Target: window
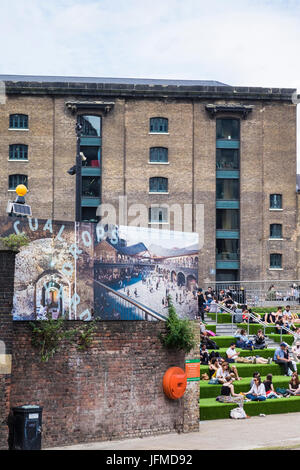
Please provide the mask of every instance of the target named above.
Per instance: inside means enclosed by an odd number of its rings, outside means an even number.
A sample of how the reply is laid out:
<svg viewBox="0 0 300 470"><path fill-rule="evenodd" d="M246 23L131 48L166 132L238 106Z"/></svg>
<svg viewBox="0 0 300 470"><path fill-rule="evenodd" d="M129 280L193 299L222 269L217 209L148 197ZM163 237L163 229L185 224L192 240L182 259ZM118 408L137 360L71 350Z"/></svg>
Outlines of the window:
<svg viewBox="0 0 300 470"><path fill-rule="evenodd" d="M234 149L217 149L216 158L216 169L219 170L239 170L239 151Z"/></svg>
<svg viewBox="0 0 300 470"><path fill-rule="evenodd" d="M239 240L235 239L217 239L216 242L216 259L219 260L238 260L239 258Z"/></svg>
<svg viewBox="0 0 300 470"><path fill-rule="evenodd" d="M239 180L235 179L217 179L216 188L216 196L217 200L239 200Z"/></svg>
<svg viewBox="0 0 300 470"><path fill-rule="evenodd" d="M219 230L238 230L239 228L239 210L233 209L217 209L216 212L216 229Z"/></svg>
<svg viewBox="0 0 300 470"><path fill-rule="evenodd" d="M270 268L277 269L281 269L282 267L282 255L280 254L270 254Z"/></svg>
<svg viewBox="0 0 300 470"><path fill-rule="evenodd" d="M100 177L94 176L83 176L82 179L82 196L85 197L94 197L99 198L100 196Z"/></svg>
<svg viewBox="0 0 300 470"><path fill-rule="evenodd" d="M216 270L216 281L221 281L225 282L238 281L239 279L239 271L237 270L233 270L229 269L223 270L220 269Z"/></svg>
<svg viewBox="0 0 300 470"><path fill-rule="evenodd" d="M12 160L27 160L28 158L28 147L27 145L19 144L13 144L9 146L9 159Z"/></svg>
<svg viewBox="0 0 300 470"><path fill-rule="evenodd" d="M216 121L217 127L217 139L235 140L239 140L240 136L240 121L236 119L217 119L217 123Z"/></svg>
<svg viewBox="0 0 300 470"><path fill-rule="evenodd" d="M270 227L270 238L281 239L282 237L282 225L280 224L271 224Z"/></svg>
<svg viewBox="0 0 300 470"><path fill-rule="evenodd" d="M167 223L168 221L168 209L164 207L152 207L150 208L149 209L149 223Z"/></svg>
<svg viewBox="0 0 300 470"><path fill-rule="evenodd" d="M154 148L150 148L150 154L149 161L155 163L164 163L168 162L168 150L167 148L159 147L152 147Z"/></svg>
<svg viewBox="0 0 300 470"><path fill-rule="evenodd" d="M9 127L13 129L28 129L28 115L20 114L12 114L14 115L10 115Z"/></svg>
<svg viewBox="0 0 300 470"><path fill-rule="evenodd" d="M85 137L100 137L101 135L101 117L99 116L86 115L82 116L78 116L79 122L82 126L82 136Z"/></svg>
<svg viewBox="0 0 300 470"><path fill-rule="evenodd" d="M15 174L9 176L9 190L15 190L16 188L19 184L24 184L28 189L28 179L27 175Z"/></svg>
<svg viewBox="0 0 300 470"><path fill-rule="evenodd" d="M149 181L149 191L152 192L161 192L165 193L168 192L168 179L163 177L151 177Z"/></svg>
<svg viewBox="0 0 300 470"><path fill-rule="evenodd" d="M166 118L151 118L150 121L150 132L153 133L168 133L168 119Z"/></svg>
<svg viewBox="0 0 300 470"><path fill-rule="evenodd" d="M100 167L100 155L101 151L99 146L81 146L80 149L81 153L84 158L82 162L82 166L85 167Z"/></svg>
<svg viewBox="0 0 300 470"><path fill-rule="evenodd" d="M82 222L91 222L96 223L99 221L99 217L96 215L97 207L82 207L82 218L81 216Z"/></svg>
<svg viewBox="0 0 300 470"><path fill-rule="evenodd" d="M282 195L280 194L271 194L270 197L270 209L282 209Z"/></svg>

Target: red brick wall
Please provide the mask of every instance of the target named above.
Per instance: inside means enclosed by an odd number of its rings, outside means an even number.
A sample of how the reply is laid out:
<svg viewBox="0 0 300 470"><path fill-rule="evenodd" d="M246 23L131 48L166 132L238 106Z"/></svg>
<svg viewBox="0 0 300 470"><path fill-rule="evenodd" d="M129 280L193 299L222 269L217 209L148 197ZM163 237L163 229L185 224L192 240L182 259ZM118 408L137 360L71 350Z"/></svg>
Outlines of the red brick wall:
<svg viewBox="0 0 300 470"><path fill-rule="evenodd" d="M9 405L10 383L10 375L2 375L1 373L0 378L0 449L7 449L8 445L7 442L8 434L7 419L9 412Z"/></svg>
<svg viewBox="0 0 300 470"><path fill-rule="evenodd" d="M15 253L1 248L0 249L0 339L1 343L0 348L0 354L11 354L13 333L12 326L12 317L11 313L13 302L14 267L15 265ZM1 373L0 374L0 449L7 449L8 428L6 422L8 416L9 410L10 382L10 377L9 370L3 371L3 364L0 364Z"/></svg>
<svg viewBox="0 0 300 470"><path fill-rule="evenodd" d="M74 347L66 346L47 363L41 363L38 352L31 347L29 326L22 322L14 322L13 363L12 370L11 405L36 404L44 407L43 418L43 446L47 447L87 441L115 439L179 431L183 431L183 400L172 401L165 397L162 387L163 375L168 368L175 365L184 368L184 353L165 351L157 335L165 328L164 323L152 322L123 322L102 322L98 324L92 347L84 352L78 352Z"/></svg>

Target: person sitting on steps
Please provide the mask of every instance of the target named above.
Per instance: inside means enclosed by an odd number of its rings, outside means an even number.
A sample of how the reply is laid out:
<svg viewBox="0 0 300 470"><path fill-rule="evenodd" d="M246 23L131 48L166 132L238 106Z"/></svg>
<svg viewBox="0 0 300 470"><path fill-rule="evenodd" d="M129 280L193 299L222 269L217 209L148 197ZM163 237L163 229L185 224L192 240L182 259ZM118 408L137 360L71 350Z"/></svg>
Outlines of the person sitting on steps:
<svg viewBox="0 0 300 470"><path fill-rule="evenodd" d="M261 382L261 378L260 377L256 377L255 379L254 377L254 383L250 390L245 394L246 398L252 401L265 401L266 399L266 392L264 384Z"/></svg>

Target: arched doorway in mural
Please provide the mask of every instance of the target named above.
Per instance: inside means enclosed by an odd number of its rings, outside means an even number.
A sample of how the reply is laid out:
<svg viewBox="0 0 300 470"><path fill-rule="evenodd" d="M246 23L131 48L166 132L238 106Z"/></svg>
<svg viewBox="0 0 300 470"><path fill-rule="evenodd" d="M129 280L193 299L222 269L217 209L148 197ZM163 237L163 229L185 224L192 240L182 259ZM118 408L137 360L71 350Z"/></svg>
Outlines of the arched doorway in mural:
<svg viewBox="0 0 300 470"><path fill-rule="evenodd" d="M36 317L39 319L47 318L47 314L54 319L56 319L61 316L70 316L71 312L71 305L72 293L71 284L69 280L65 278L62 274L56 271L49 271L43 273L37 280L35 284L34 302Z"/></svg>

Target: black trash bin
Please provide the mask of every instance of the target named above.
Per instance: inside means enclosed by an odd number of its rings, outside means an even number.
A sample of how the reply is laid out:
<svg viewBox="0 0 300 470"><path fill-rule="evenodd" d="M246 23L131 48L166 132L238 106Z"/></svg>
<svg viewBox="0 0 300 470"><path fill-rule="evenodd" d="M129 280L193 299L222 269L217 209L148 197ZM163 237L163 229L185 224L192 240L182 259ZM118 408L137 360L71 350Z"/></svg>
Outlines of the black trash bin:
<svg viewBox="0 0 300 470"><path fill-rule="evenodd" d="M42 412L43 408L35 405L25 405L12 408L9 420L9 450L41 450L42 420Z"/></svg>

